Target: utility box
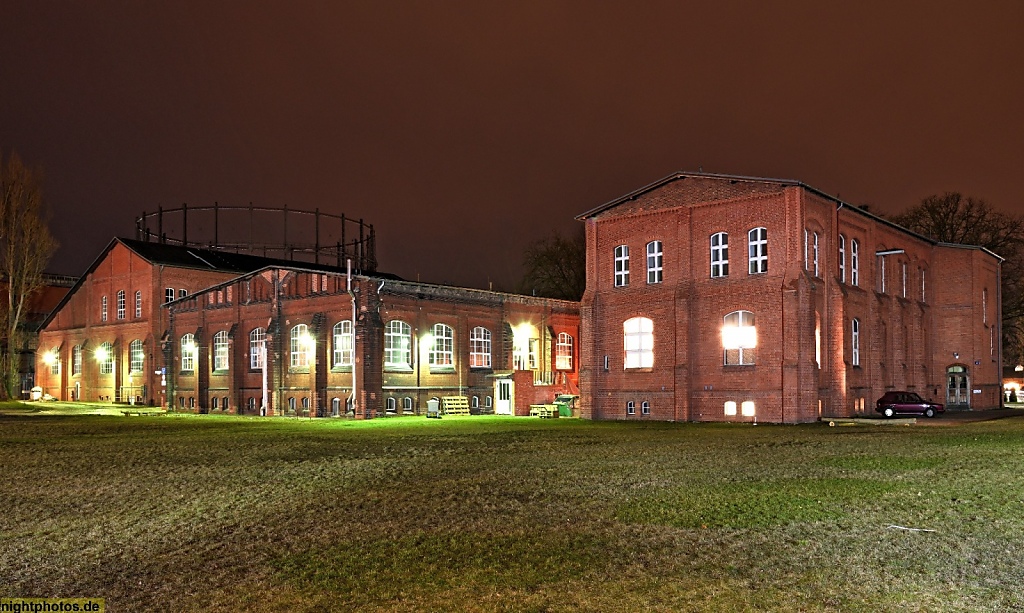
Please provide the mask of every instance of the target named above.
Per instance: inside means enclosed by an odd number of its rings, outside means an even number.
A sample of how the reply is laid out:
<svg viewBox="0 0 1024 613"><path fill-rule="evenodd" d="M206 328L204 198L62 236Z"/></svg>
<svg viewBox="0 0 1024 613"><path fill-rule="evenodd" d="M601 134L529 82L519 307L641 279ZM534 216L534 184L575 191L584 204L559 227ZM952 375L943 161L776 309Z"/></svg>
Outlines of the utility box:
<svg viewBox="0 0 1024 613"><path fill-rule="evenodd" d="M436 398L432 398L427 401L427 407L426 418L441 418L440 405L440 400Z"/></svg>

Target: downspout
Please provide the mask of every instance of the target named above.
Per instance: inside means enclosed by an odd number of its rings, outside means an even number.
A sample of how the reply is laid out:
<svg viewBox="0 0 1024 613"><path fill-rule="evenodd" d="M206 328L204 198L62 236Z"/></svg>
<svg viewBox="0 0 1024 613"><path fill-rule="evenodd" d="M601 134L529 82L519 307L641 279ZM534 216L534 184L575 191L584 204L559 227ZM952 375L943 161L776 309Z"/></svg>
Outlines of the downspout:
<svg viewBox="0 0 1024 613"><path fill-rule="evenodd" d="M347 292L350 297L351 303L352 331L352 347L353 351L352 370L352 381L350 398L354 417L356 413L357 383L357 367L358 361L356 353L356 340L357 336L356 325L356 297L352 287L352 265L351 258L347 258L347 271L346 276Z"/></svg>

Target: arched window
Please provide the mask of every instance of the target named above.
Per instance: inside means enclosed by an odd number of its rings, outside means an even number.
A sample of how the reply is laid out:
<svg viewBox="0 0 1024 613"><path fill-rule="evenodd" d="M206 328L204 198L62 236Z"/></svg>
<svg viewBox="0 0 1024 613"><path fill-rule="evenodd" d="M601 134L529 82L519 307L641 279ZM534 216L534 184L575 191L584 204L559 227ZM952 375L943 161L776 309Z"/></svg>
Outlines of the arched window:
<svg viewBox="0 0 1024 613"><path fill-rule="evenodd" d="M251 396L250 396L247 401L248 411L253 412L255 411L256 407L256 398Z"/></svg>
<svg viewBox="0 0 1024 613"><path fill-rule="evenodd" d="M768 269L767 250L767 229L763 227L752 228L748 233L748 274L755 274L767 273Z"/></svg>
<svg viewBox="0 0 1024 613"><path fill-rule="evenodd" d="M728 233L720 232L711 236L710 241L711 278L728 276Z"/></svg>
<svg viewBox="0 0 1024 613"><path fill-rule="evenodd" d="M112 344L104 341L96 351L96 357L100 367L100 374L112 374L114 367L114 354Z"/></svg>
<svg viewBox="0 0 1024 613"><path fill-rule="evenodd" d="M485 397L485 402L484 406L487 408L492 408L493 404L493 397L489 395Z"/></svg>
<svg viewBox="0 0 1024 613"><path fill-rule="evenodd" d="M72 350L72 375L81 375L82 369L82 345L75 345Z"/></svg>
<svg viewBox="0 0 1024 613"><path fill-rule="evenodd" d="M229 400L226 396L221 398L221 409L226 412L229 408Z"/></svg>
<svg viewBox="0 0 1024 613"><path fill-rule="evenodd" d="M476 327L472 329L470 336L470 368L491 368L491 331L482 327Z"/></svg>
<svg viewBox="0 0 1024 613"><path fill-rule="evenodd" d="M213 338L214 352L214 371L224 371L229 369L229 357L228 332L223 330L216 333Z"/></svg>
<svg viewBox="0 0 1024 613"><path fill-rule="evenodd" d="M573 337L567 333L563 332L558 334L556 346L556 369L563 370L572 370L573 343Z"/></svg>
<svg viewBox="0 0 1024 613"><path fill-rule="evenodd" d="M297 324L290 330L290 367L295 368L305 368L309 366L309 361L310 347L312 339L308 332L308 326L305 324Z"/></svg>
<svg viewBox="0 0 1024 613"><path fill-rule="evenodd" d="M333 367L348 367L352 366L354 353L353 346L353 328L351 320L344 320L336 323L333 328Z"/></svg>
<svg viewBox="0 0 1024 613"><path fill-rule="evenodd" d="M393 320L387 323L385 330L385 349L384 353L385 367L390 368L411 369L411 327L403 321Z"/></svg>
<svg viewBox="0 0 1024 613"><path fill-rule="evenodd" d="M403 412L410 413L413 411L413 403L412 398L407 396L403 398Z"/></svg>
<svg viewBox="0 0 1024 613"><path fill-rule="evenodd" d="M757 343L757 338L754 315L749 311L741 310L729 313L723 318L722 341L725 356L723 361L727 365L754 365L755 351Z"/></svg>
<svg viewBox="0 0 1024 613"><path fill-rule="evenodd" d="M626 406L626 413L629 415L634 415L635 413L635 402L631 400L632 401L627 401Z"/></svg>
<svg viewBox="0 0 1024 613"><path fill-rule="evenodd" d="M335 416L339 416L341 408L341 401L339 397L335 397L331 399L332 415Z"/></svg>
<svg viewBox="0 0 1024 613"><path fill-rule="evenodd" d="M288 410L293 414L296 410L296 401L295 397L289 397L288 400Z"/></svg>
<svg viewBox="0 0 1024 613"><path fill-rule="evenodd" d="M121 320L125 319L126 315L126 311L125 290L118 290L116 295L117 299L117 319Z"/></svg>
<svg viewBox="0 0 1024 613"><path fill-rule="evenodd" d="M142 318L142 293L139 289L135 293L135 318Z"/></svg>
<svg viewBox="0 0 1024 613"><path fill-rule="evenodd" d="M144 364L144 355L143 342L137 339L132 341L129 346L129 372L133 374L143 372Z"/></svg>
<svg viewBox="0 0 1024 613"><path fill-rule="evenodd" d="M393 413L397 412L397 400L393 397L388 397L386 401L386 412Z"/></svg>
<svg viewBox="0 0 1024 613"><path fill-rule="evenodd" d="M181 371L194 371L195 367L195 362L198 351L193 334L189 333L182 336L180 341L181 353Z"/></svg>
<svg viewBox="0 0 1024 613"><path fill-rule="evenodd" d="M432 367L451 367L455 364L453 360L454 340L453 329L445 324L438 323L433 326L433 343L428 354L428 364Z"/></svg>
<svg viewBox="0 0 1024 613"><path fill-rule="evenodd" d="M264 328L257 327L252 330L249 335L249 345L250 368L254 370L262 369L264 364L264 354L266 337Z"/></svg>
<svg viewBox="0 0 1024 613"><path fill-rule="evenodd" d="M620 245L615 247L614 252L614 286L619 287L627 286L629 279L629 249L627 245Z"/></svg>
<svg viewBox="0 0 1024 613"><path fill-rule="evenodd" d="M860 366L860 323L858 319L854 318L851 323L851 362L853 366Z"/></svg>
<svg viewBox="0 0 1024 613"><path fill-rule="evenodd" d="M650 413L650 405L649 401L642 401L641 406L641 414L645 415L649 415Z"/></svg>
<svg viewBox="0 0 1024 613"><path fill-rule="evenodd" d="M646 247L647 257L647 284L653 284L661 283L663 278L663 253L661 241L654 240L648 243Z"/></svg>
<svg viewBox="0 0 1024 613"><path fill-rule="evenodd" d="M648 368L653 367L653 321L644 317L636 317L625 321L623 325L624 343L624 369Z"/></svg>

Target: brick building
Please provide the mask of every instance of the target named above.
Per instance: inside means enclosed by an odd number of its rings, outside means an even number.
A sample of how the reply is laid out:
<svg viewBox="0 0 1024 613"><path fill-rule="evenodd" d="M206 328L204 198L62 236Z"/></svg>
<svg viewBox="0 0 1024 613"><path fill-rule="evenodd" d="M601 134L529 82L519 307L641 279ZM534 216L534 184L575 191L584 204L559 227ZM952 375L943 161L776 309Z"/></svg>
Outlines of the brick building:
<svg viewBox="0 0 1024 613"><path fill-rule="evenodd" d="M218 411L273 415L336 415L348 412L354 383L357 417L423 411L431 397L466 396L471 413L528 414L530 404L550 402L556 393L578 393L579 333L578 303L476 290L406 282L384 274L352 275L350 292L347 272L334 267L115 238L50 317L40 337L40 360L47 364L39 381L45 392L62 399L130 401L198 412Z"/></svg>
<svg viewBox="0 0 1024 613"><path fill-rule="evenodd" d="M25 333L20 340L21 344L18 367L20 383L19 389L23 398L27 398L30 390L35 384L35 375L36 357L39 329L50 313L60 302L77 280L73 277L43 273L40 287L28 297L24 306L19 329ZM0 301L6 305L9 300L7 279L0 279ZM4 332L0 332L0 349L6 352L9 341Z"/></svg>
<svg viewBox="0 0 1024 613"><path fill-rule="evenodd" d="M587 224L587 289L581 305L582 349L581 382L584 416L596 419L805 422L824 417L873 413L873 402L887 390L908 389L957 409L994 407L1001 403L1000 258L982 248L936 243L799 182L697 173L677 173L578 216Z"/></svg>

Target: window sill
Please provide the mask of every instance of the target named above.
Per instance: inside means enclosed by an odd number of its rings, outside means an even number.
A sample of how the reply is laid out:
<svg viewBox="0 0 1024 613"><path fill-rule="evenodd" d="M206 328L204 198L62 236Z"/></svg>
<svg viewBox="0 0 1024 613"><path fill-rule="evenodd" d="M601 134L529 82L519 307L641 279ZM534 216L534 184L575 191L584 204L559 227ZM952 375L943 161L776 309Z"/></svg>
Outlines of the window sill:
<svg viewBox="0 0 1024 613"><path fill-rule="evenodd" d="M470 367L470 372L475 373L489 373L493 372L493 367Z"/></svg>
<svg viewBox="0 0 1024 613"><path fill-rule="evenodd" d="M625 367L624 372L653 372L653 367L639 367L633 368Z"/></svg>
<svg viewBox="0 0 1024 613"><path fill-rule="evenodd" d="M310 367L289 367L288 374L310 374Z"/></svg>
<svg viewBox="0 0 1024 613"><path fill-rule="evenodd" d="M455 368L452 366L446 366L442 367L429 367L429 373L434 374L442 374L455 373Z"/></svg>
<svg viewBox="0 0 1024 613"><path fill-rule="evenodd" d="M338 366L330 368L330 372L335 373L348 373L352 372L352 365L347 365L345 366Z"/></svg>
<svg viewBox="0 0 1024 613"><path fill-rule="evenodd" d="M404 365L385 365L384 372L397 373L413 373L414 369L410 366Z"/></svg>

